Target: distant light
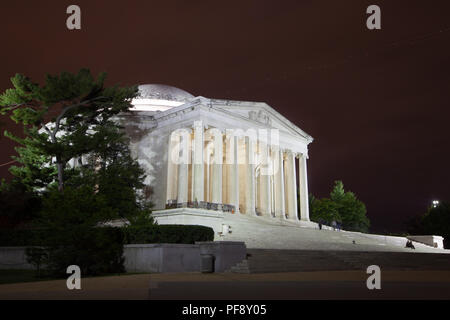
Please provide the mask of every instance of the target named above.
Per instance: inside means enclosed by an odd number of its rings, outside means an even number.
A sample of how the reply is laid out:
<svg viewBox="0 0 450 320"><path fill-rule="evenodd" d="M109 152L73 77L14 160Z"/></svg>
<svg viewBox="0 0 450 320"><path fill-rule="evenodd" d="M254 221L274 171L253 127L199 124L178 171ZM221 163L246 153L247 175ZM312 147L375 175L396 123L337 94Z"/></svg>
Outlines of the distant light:
<svg viewBox="0 0 450 320"><path fill-rule="evenodd" d="M432 203L432 207L435 208L439 205L439 201L437 200L433 200Z"/></svg>

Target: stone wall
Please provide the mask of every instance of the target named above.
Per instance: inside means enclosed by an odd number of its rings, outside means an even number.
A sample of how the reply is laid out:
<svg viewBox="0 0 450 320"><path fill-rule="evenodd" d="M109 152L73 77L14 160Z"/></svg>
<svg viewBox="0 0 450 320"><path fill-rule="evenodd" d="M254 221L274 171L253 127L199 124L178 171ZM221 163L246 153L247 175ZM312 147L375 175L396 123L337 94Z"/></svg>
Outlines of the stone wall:
<svg viewBox="0 0 450 320"><path fill-rule="evenodd" d="M194 244L142 244L124 245L125 268L127 272L159 272L163 273L174 272L199 272L202 270L201 261L202 254L211 254L215 257L214 262L214 270L217 272L222 272L246 258L246 248L245 243L241 242L217 241L219 242L201 242ZM0 247L0 269L33 269L33 266L27 263L25 253L26 247Z"/></svg>
<svg viewBox="0 0 450 320"><path fill-rule="evenodd" d="M444 249L444 245L443 242L444 238L442 236L428 235L422 236L418 235L415 235L406 237L410 240L422 243L430 246L435 248Z"/></svg>
<svg viewBox="0 0 450 320"><path fill-rule="evenodd" d="M124 245L125 268L127 272L196 272L200 271L200 248L198 245L180 244L133 244L133 245Z"/></svg>
<svg viewBox="0 0 450 320"><path fill-rule="evenodd" d="M0 247L0 269L15 269L26 270L35 269L32 265L27 262L25 253L26 247Z"/></svg>

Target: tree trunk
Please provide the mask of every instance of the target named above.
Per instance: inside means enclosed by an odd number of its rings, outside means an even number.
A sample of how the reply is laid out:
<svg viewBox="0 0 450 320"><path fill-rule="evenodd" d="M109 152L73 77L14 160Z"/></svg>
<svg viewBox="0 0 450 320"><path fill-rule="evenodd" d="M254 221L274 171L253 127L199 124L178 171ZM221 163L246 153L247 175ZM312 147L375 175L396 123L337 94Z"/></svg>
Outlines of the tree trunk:
<svg viewBox="0 0 450 320"><path fill-rule="evenodd" d="M62 192L64 188L63 171L63 164L59 161L61 160L57 160L57 164L58 178L58 189L61 193Z"/></svg>

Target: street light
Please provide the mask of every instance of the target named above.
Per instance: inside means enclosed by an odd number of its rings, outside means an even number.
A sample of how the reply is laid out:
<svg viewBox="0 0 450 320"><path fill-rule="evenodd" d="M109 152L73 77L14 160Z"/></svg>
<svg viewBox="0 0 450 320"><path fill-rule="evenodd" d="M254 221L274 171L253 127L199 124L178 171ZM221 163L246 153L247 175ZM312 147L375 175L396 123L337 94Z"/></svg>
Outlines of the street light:
<svg viewBox="0 0 450 320"><path fill-rule="evenodd" d="M435 208L439 205L439 201L437 200L433 200L432 203L432 207Z"/></svg>

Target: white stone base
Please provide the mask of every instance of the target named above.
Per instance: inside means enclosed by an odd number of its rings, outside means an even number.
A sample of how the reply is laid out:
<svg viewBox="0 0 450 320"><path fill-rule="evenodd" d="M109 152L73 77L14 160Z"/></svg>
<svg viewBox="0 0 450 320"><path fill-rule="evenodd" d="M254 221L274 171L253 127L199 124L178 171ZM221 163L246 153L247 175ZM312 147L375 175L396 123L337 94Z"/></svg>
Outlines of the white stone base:
<svg viewBox="0 0 450 320"><path fill-rule="evenodd" d="M413 239L416 251L404 247L408 239L404 237L397 237L345 231L334 231L332 227L322 225L322 231L316 222L287 219L281 216L274 217L268 216L259 216L237 213L233 213L193 208L179 208L154 211L153 216L159 224L181 224L209 226L214 229L215 234L214 241L244 241L248 248L282 249L317 250L395 251L420 252L430 252L449 253L449 250L443 250L440 244L436 246L420 243L418 239ZM436 236L435 241L440 240Z"/></svg>
<svg viewBox="0 0 450 320"><path fill-rule="evenodd" d="M450 250L445 250L433 247L414 241L415 250L404 248L408 239L404 237L397 237L346 231L335 231L330 227L324 226L319 230L318 224L313 222L289 220L281 217L251 216L243 214L234 214L224 213L224 224L229 225L231 233L225 234L218 237L218 239L228 241L244 241L249 249L279 249L314 250L336 250L359 251L386 251L417 252L450 253Z"/></svg>
<svg viewBox="0 0 450 320"><path fill-rule="evenodd" d="M432 247L443 249L444 247L443 240L445 239L441 236L429 235L422 236L418 235L411 235L413 236L408 236L407 238L413 241L415 241L428 245Z"/></svg>
<svg viewBox="0 0 450 320"><path fill-rule="evenodd" d="M152 215L156 222L161 225L171 224L192 225L199 225L211 227L215 233L222 232L223 212L219 211L201 209L197 208L176 208L174 209L169 209L154 211L153 210Z"/></svg>

